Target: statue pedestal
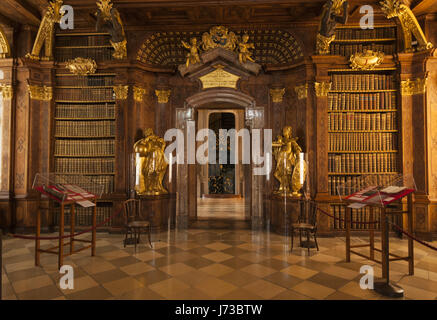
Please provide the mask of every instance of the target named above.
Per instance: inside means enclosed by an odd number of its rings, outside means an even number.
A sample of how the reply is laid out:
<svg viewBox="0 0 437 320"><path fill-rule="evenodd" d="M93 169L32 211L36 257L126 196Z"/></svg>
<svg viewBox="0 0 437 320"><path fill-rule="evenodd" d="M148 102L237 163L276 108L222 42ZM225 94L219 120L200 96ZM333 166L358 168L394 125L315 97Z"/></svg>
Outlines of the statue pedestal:
<svg viewBox="0 0 437 320"><path fill-rule="evenodd" d="M267 203L267 217L270 221L270 230L281 235L289 235L290 233L291 224L296 223L300 213L301 208L300 202L302 198L290 195L286 197L277 194L273 194L268 196Z"/></svg>
<svg viewBox="0 0 437 320"><path fill-rule="evenodd" d="M151 225L152 232L158 232L168 230L169 224L171 229L175 228L176 216L176 194L163 194L165 195L151 196L137 196L140 201L140 214L142 218L150 221Z"/></svg>

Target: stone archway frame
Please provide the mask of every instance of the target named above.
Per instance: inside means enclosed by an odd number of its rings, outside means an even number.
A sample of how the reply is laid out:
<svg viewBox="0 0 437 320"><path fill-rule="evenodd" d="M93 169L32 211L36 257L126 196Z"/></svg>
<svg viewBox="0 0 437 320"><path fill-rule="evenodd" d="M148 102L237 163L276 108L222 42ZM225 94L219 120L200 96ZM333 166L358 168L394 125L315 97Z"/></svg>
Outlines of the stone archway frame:
<svg viewBox="0 0 437 320"><path fill-rule="evenodd" d="M199 86L199 92L185 99L185 109L190 108L196 109L205 107L219 103L226 103L245 110L245 114L247 114L247 109L256 107L256 100L240 90L240 86L241 80L247 80L249 77L258 75L262 69L261 65L249 61L243 64L239 61L237 53L221 48L216 48L200 54L201 62L190 66L181 65L178 69L182 77L186 77L192 81L197 82ZM197 218L197 169L196 165L189 165L186 163L178 166L177 173L177 225L182 228L187 228L189 220ZM245 169L245 174L250 175L248 188L250 188L249 196L245 198L246 208L250 212L246 213L246 217L250 217L253 226L261 226L263 206L263 195L262 178L251 175L253 167L248 165ZM208 74L217 70L217 66L227 72L240 78L234 88L226 87L216 87L203 89L200 78Z"/></svg>

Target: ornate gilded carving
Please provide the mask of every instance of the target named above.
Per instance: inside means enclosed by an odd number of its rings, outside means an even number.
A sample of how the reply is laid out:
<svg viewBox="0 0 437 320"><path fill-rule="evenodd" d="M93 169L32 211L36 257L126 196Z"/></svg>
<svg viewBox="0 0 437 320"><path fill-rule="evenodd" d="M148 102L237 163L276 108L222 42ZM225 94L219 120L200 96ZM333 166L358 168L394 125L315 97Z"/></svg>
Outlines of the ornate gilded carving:
<svg viewBox="0 0 437 320"><path fill-rule="evenodd" d="M196 37L190 38L190 45L181 39L182 46L191 51L187 55L186 63L187 68L191 64L195 64L200 62L199 49L201 48L206 51L217 48L223 48L230 51L234 51L238 52L240 63L245 63L248 61L255 62L252 56L250 49L255 49L255 45L248 42L250 37L246 32L241 38L233 32L229 32L227 28L222 26L217 26L210 29L210 33L206 32L202 35L202 40L200 44Z"/></svg>
<svg viewBox="0 0 437 320"><path fill-rule="evenodd" d="M78 57L73 60L68 61L66 65L66 68L72 73L79 76L84 76L89 74L93 74L95 73L97 69L97 65L95 61L91 59L81 58L82 57Z"/></svg>
<svg viewBox="0 0 437 320"><path fill-rule="evenodd" d="M0 87L0 91L2 94L3 100L12 100L13 96L13 87L11 85L1 84Z"/></svg>
<svg viewBox="0 0 437 320"><path fill-rule="evenodd" d="M205 32L202 36L202 48L206 51L220 47L232 51L234 51L236 48L238 40L234 32L229 32L227 28L223 26L216 26L211 28L209 33Z"/></svg>
<svg viewBox="0 0 437 320"><path fill-rule="evenodd" d="M33 100L46 101L51 101L53 97L53 89L52 87L42 86L32 85L28 85L28 90L30 97Z"/></svg>
<svg viewBox="0 0 437 320"><path fill-rule="evenodd" d="M274 174L275 178L279 181L280 185L278 189L275 193L283 195L287 195L291 194L294 196L300 196L299 191L301 190L306 177L307 165L304 160L300 160L300 153L303 151L297 142L298 138L292 138L292 126L286 126L283 130L283 135L277 137L277 140L272 143L274 156L276 161L276 166ZM301 175L301 170L303 171Z"/></svg>
<svg viewBox="0 0 437 320"><path fill-rule="evenodd" d="M0 28L0 58L5 58L9 57L11 52L9 43L4 32L3 31L1 27Z"/></svg>
<svg viewBox="0 0 437 320"><path fill-rule="evenodd" d="M304 84L304 85L297 86L295 87L295 91L297 95L299 100L306 99L308 95L308 84Z"/></svg>
<svg viewBox="0 0 437 320"><path fill-rule="evenodd" d="M126 100L128 97L129 86L127 85L116 85L118 86L114 86L113 89L115 94L115 98L118 100Z"/></svg>
<svg viewBox="0 0 437 320"><path fill-rule="evenodd" d="M191 44L186 43L185 41L181 41L181 42L184 47L190 51L191 52L187 53L186 66L187 67L191 64L195 64L201 62L199 54L199 49L202 43L198 43L196 38L191 38L190 43Z"/></svg>
<svg viewBox="0 0 437 320"><path fill-rule="evenodd" d="M401 24L403 32L404 44L405 48L405 52L414 52L412 41L413 42L412 36L414 36L418 43L417 51L421 51L426 50L433 48L433 43L428 42L414 14L408 6L402 3L398 0L384 0L380 2L382 7L382 11L386 14L387 18L390 19L397 17Z"/></svg>
<svg viewBox="0 0 437 320"><path fill-rule="evenodd" d="M114 50L113 57L116 59L123 59L127 58L127 42L125 32L119 11L115 7L114 9L111 0L100 0L96 3L99 10L95 14L97 18L96 30L100 32L108 32L111 36L110 42Z"/></svg>
<svg viewBox="0 0 437 320"><path fill-rule="evenodd" d="M285 88L272 88L274 89L270 89L270 94L274 103L280 103L283 101L283 97L285 93Z"/></svg>
<svg viewBox="0 0 437 320"><path fill-rule="evenodd" d="M53 60L53 49L54 27L55 24L60 22L63 15L60 10L63 4L63 0L55 0L50 2L49 3L46 12L41 22L34 44L33 48L31 53L26 55L26 57L35 60L39 60L40 58L40 52L43 46L45 46L45 53L41 60Z"/></svg>
<svg viewBox="0 0 437 320"><path fill-rule="evenodd" d="M135 143L134 147L134 151L137 155L137 159L136 163L137 169L137 175L136 192L140 195L156 195L167 194L168 192L163 186L163 181L168 165L164 152L166 145L166 143L163 138L155 135L152 129L149 128L144 130L144 138Z"/></svg>
<svg viewBox="0 0 437 320"><path fill-rule="evenodd" d="M145 88L141 87L134 86L133 89L134 96L134 100L138 102L142 102L143 100L144 95L148 92L147 91Z"/></svg>
<svg viewBox="0 0 437 320"><path fill-rule="evenodd" d="M330 82L315 82L315 86L316 96L319 97L327 97L329 92L331 88L332 83Z"/></svg>
<svg viewBox="0 0 437 320"><path fill-rule="evenodd" d="M196 37L198 44L202 38L202 32L190 32L183 31L174 32L157 32L150 35L144 42L138 50L136 59L147 65L160 66L170 66L172 67L185 64L187 52L183 46L182 41L190 43L191 38ZM257 30L250 30L246 33L250 36L249 42L255 43L255 48L252 50L254 59L257 63L273 65L282 64L292 64L303 59L303 52L301 46L293 36L288 31L277 29L259 29ZM244 35L244 31L238 30L234 30L237 37Z"/></svg>
<svg viewBox="0 0 437 320"><path fill-rule="evenodd" d="M427 78L418 78L414 80L409 79L402 81L401 82L401 94L404 96L409 96L426 93L426 86Z"/></svg>
<svg viewBox="0 0 437 320"><path fill-rule="evenodd" d="M348 12L348 2L344 0L328 0L325 4L323 10L319 31L317 36L316 45L316 53L320 55L326 55L330 53L330 47L331 42L335 40L335 28L338 23L344 24L347 22Z"/></svg>
<svg viewBox="0 0 437 320"><path fill-rule="evenodd" d="M230 88L237 89L237 84L240 77L228 72L224 70L224 66L217 65L215 70L199 78L202 83L202 88L205 89L219 87L226 87Z"/></svg>
<svg viewBox="0 0 437 320"><path fill-rule="evenodd" d="M366 50L365 52L361 53L356 53L350 56L350 65L352 69L357 70L372 70L383 62L384 58L384 53L382 52L377 52L370 50Z"/></svg>
<svg viewBox="0 0 437 320"><path fill-rule="evenodd" d="M165 104L169 102L169 98L171 94L171 90L155 90L155 93L158 99L158 103L163 104Z"/></svg>

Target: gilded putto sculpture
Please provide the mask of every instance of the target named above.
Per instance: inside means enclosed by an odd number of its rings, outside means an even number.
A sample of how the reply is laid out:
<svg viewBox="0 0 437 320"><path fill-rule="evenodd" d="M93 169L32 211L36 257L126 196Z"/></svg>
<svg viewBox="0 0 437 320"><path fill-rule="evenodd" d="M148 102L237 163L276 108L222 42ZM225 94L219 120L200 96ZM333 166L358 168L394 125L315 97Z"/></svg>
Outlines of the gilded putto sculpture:
<svg viewBox="0 0 437 320"><path fill-rule="evenodd" d="M137 161L136 165L137 169L137 176L136 191L138 195L146 195L150 196L166 194L169 192L163 187L163 181L168 165L168 163L164 152L166 145L164 139L154 134L153 129L149 128L144 130L144 138L135 143L134 147L134 151L137 155Z"/></svg>
<svg viewBox="0 0 437 320"><path fill-rule="evenodd" d="M282 136L278 136L276 141L272 143L274 156L276 161L276 166L274 176L280 183L279 189L274 192L280 195L285 195L300 196L299 192L302 188L305 181L307 169L307 165L305 161L300 159L300 155L302 151L301 147L297 143L298 138L293 138L292 133L292 127L288 126L284 127Z"/></svg>
<svg viewBox="0 0 437 320"><path fill-rule="evenodd" d="M190 64L192 65L201 62L200 55L200 50L207 51L217 48L221 48L238 53L239 61L243 64L248 61L255 62L252 56L252 52L249 50L255 48L254 44L249 42L249 35L245 34L241 37L236 35L234 32L230 31L224 26L216 26L210 29L210 32L206 32L202 35L202 39L200 42L195 38L191 38L189 44L182 40L182 46L188 50L186 64L187 68Z"/></svg>

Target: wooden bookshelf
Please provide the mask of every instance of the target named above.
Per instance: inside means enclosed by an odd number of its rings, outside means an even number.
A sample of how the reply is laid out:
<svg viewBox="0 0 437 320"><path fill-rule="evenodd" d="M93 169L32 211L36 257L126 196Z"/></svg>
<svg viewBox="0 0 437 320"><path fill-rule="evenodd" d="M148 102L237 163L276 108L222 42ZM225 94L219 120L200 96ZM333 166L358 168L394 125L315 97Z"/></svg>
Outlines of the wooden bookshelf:
<svg viewBox="0 0 437 320"><path fill-rule="evenodd" d="M393 67L389 67L368 71L362 71L344 68L332 69L328 72L332 83L328 98L328 184L329 194L333 199L338 198L338 186L348 183L358 188L363 187L366 176L371 175L378 184L384 184L391 180L400 170L399 155L399 103L398 99L399 85L397 79L397 69ZM377 51L381 51L388 55L396 54L396 27L388 26L381 26L372 30L364 30L354 27L345 26L336 30L336 39L331 45L331 55L345 55L347 59L353 54L367 49ZM353 230L379 229L380 225L358 224L357 222L377 221L379 216L372 216L369 208L364 208L360 210L353 210L352 225ZM340 220L345 218L345 206L337 202L331 202L330 211L336 219L332 226L334 230L345 230L345 222Z"/></svg>
<svg viewBox="0 0 437 320"><path fill-rule="evenodd" d="M98 184L104 185L104 197L109 198L114 191L116 171L116 133L117 109L113 89L115 74L99 72L85 77L71 74L61 70L56 76L54 126L54 171L60 174L73 183L81 183L81 177L85 177ZM57 62L61 63L77 57L90 58L98 62L112 59L113 50L109 42L109 34L75 33L73 34L57 34L55 54ZM98 202L97 207L97 225L112 215L113 205L112 201ZM92 210L76 207L76 219L78 226L86 227L91 225ZM70 213L66 212L66 224L69 223ZM104 226L110 228L110 223Z"/></svg>
<svg viewBox="0 0 437 320"><path fill-rule="evenodd" d="M391 55L397 52L396 26L380 26L377 28L364 30L356 27L357 26L346 26L336 29L336 39L331 43L330 50L331 55L338 55L349 56L357 52L362 52L365 50L381 51L386 54Z"/></svg>

